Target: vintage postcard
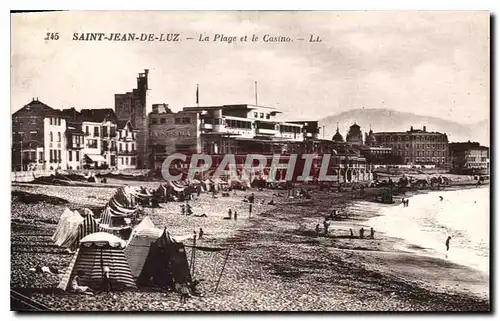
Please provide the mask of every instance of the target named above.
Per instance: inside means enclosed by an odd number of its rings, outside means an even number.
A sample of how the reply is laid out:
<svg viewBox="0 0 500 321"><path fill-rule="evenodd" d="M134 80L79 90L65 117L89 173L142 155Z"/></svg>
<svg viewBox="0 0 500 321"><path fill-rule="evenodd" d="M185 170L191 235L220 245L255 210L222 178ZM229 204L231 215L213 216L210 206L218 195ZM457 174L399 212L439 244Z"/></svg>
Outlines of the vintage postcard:
<svg viewBox="0 0 500 321"><path fill-rule="evenodd" d="M63 11L55 12L11 12L11 30L11 311L490 311L490 12L482 11Z"/></svg>

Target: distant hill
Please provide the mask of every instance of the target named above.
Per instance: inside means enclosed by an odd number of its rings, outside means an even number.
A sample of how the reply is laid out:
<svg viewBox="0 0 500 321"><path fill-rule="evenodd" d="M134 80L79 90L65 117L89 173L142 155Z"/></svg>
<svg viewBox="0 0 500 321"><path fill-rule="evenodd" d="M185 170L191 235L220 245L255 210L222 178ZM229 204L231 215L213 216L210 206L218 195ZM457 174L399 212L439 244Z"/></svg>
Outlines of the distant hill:
<svg viewBox="0 0 500 321"><path fill-rule="evenodd" d="M435 117L419 115L408 112L401 112L388 109L356 109L329 116L320 120L320 126L325 126L325 138L331 139L336 130L338 121L340 133L345 137L350 126L355 122L360 125L363 132L369 132L370 126L374 132L391 131L408 131L412 125L416 129L421 129L426 126L427 131L434 131L446 133L450 142L463 141L477 141L484 145L489 146L489 120L484 120L472 125L466 125L451 121ZM320 130L320 136L324 135Z"/></svg>

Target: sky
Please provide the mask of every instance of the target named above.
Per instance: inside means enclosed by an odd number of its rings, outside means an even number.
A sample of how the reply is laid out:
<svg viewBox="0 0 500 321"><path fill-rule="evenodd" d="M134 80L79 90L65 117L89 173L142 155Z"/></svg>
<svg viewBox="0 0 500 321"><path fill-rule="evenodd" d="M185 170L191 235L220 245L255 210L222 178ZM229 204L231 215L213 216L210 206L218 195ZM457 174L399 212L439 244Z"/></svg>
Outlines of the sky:
<svg viewBox="0 0 500 321"><path fill-rule="evenodd" d="M284 113L280 118L293 120L318 119L356 108L386 108L447 119L466 124L489 119L489 16L487 12L379 12L375 11L307 12L157 12L150 11L119 12L100 12L18 13L11 16L11 111L15 112L36 97L53 108L114 108L114 93L124 93L135 88L137 73L150 69L148 105L167 102L174 111L195 104L196 85L200 87L200 105L255 104L254 81L258 81L258 104L277 108ZM131 33L180 33L181 42L94 42L72 41L74 32ZM230 43L212 40L216 34L239 38L248 34L248 41ZM285 43L265 43L260 40L266 35L290 37L293 41ZM44 40L46 33L59 33L59 40ZM309 42L310 35L319 36L322 42ZM198 42L200 35L208 36L211 41ZM249 41L253 33L261 39L256 42Z"/></svg>

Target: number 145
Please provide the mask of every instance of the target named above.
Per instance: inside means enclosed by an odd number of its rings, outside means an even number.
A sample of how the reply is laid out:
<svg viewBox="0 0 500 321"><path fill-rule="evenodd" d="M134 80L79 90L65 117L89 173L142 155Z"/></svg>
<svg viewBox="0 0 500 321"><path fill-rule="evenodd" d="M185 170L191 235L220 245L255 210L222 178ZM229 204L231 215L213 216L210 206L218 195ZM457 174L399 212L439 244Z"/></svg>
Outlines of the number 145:
<svg viewBox="0 0 500 321"><path fill-rule="evenodd" d="M58 40L59 38L59 33L46 33L46 38L45 36L44 40Z"/></svg>

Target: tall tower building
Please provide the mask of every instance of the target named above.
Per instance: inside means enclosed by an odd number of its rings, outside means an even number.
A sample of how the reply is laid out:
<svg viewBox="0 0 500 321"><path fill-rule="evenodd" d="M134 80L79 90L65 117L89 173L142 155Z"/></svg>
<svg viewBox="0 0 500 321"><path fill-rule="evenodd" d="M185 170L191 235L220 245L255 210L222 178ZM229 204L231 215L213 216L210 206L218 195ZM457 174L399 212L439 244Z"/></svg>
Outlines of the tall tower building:
<svg viewBox="0 0 500 321"><path fill-rule="evenodd" d="M125 121L130 120L132 127L138 130L137 135L137 164L138 168L146 168L147 164L148 124L148 113L149 113L147 105L148 83L148 76L149 70L145 69L143 73L139 73L137 80L137 87L130 92L123 94L115 94L115 111L118 121Z"/></svg>

